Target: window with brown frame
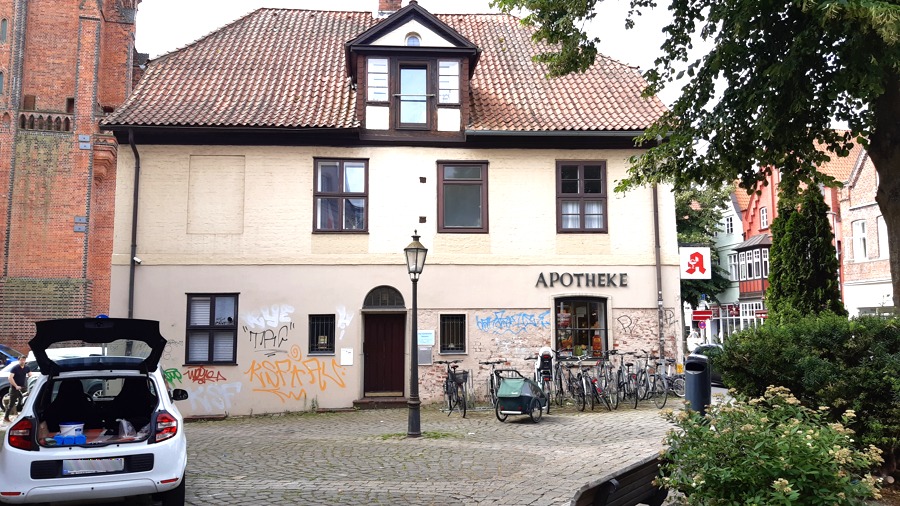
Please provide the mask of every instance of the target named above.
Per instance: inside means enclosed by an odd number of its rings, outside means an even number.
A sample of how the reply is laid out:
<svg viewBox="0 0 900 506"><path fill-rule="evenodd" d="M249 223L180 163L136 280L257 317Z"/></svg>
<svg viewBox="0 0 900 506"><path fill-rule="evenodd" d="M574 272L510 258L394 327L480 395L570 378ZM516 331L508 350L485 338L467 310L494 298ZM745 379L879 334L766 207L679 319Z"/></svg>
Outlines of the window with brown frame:
<svg viewBox="0 0 900 506"><path fill-rule="evenodd" d="M431 124L431 117L429 104L434 102L434 94L430 93L428 65L423 63L400 63L399 68L399 78L397 98L398 103L397 128L429 129Z"/></svg>
<svg viewBox="0 0 900 506"><path fill-rule="evenodd" d="M367 160L315 159L314 216L314 231L319 232L365 232L367 228L367 181Z"/></svg>
<svg viewBox="0 0 900 506"><path fill-rule="evenodd" d="M459 60L435 58L407 58L369 57L366 61L366 102L375 105L390 104L393 129L401 130L433 130L435 125L436 108L441 107L458 107L460 103L461 73L462 64Z"/></svg>
<svg viewBox="0 0 900 506"><path fill-rule="evenodd" d="M438 226L439 232L452 233L488 233L487 178L487 162L439 162L438 167Z"/></svg>
<svg viewBox="0 0 900 506"><path fill-rule="evenodd" d="M188 303L186 353L186 364L236 364L238 294L188 294Z"/></svg>
<svg viewBox="0 0 900 506"><path fill-rule="evenodd" d="M604 233L608 232L607 213L607 196L606 161L557 161L557 231L567 233Z"/></svg>

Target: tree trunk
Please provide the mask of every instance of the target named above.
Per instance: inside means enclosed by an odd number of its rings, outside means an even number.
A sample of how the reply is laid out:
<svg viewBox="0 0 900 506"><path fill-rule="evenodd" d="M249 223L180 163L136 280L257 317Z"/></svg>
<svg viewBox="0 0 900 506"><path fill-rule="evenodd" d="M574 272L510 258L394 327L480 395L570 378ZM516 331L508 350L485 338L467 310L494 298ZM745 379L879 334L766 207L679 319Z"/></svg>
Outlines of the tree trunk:
<svg viewBox="0 0 900 506"><path fill-rule="evenodd" d="M885 93L875 101L873 109L875 116L875 130L870 139L869 154L876 168L879 178L879 183L876 198L885 221L887 231L894 307L900 306L900 74L893 71L886 80Z"/></svg>

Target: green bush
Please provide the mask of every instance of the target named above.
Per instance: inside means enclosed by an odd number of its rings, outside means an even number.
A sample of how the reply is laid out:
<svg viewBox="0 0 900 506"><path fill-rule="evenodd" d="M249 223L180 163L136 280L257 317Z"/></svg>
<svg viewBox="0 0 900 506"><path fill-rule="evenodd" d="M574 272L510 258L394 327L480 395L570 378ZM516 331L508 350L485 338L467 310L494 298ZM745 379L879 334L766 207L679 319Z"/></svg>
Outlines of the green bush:
<svg viewBox="0 0 900 506"><path fill-rule="evenodd" d="M716 361L728 386L749 397L760 396L770 384L785 386L808 407L829 406L828 415L836 422L846 410L852 410L858 415L851 425L863 443L876 445L885 452L884 472L890 473L897 469L897 456L900 449L900 335L900 320L865 317L850 319L826 312L816 316L780 315L760 327L736 333L726 342L724 352Z"/></svg>
<svg viewBox="0 0 900 506"><path fill-rule="evenodd" d="M854 448L853 431L845 426L855 415L851 412L844 413L843 423L828 423L824 412L806 408L784 387L769 387L762 397L749 400L738 395L733 403L712 405L704 417L694 411L667 411L664 416L677 426L667 434L659 485L682 492L682 504L702 506L835 505L862 505L865 498L879 498L877 482L867 471L880 461L880 450L872 446L862 451Z"/></svg>

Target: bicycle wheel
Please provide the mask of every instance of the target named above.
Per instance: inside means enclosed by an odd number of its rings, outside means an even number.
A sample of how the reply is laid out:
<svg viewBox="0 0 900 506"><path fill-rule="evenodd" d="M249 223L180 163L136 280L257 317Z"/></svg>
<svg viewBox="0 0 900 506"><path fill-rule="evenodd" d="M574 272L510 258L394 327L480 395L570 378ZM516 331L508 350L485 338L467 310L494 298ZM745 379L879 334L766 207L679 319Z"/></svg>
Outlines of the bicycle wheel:
<svg viewBox="0 0 900 506"><path fill-rule="evenodd" d="M506 421L507 417L508 419L508 414L505 414L501 413L501 407L499 402L498 402L495 407L495 415L498 420L502 422Z"/></svg>
<svg viewBox="0 0 900 506"><path fill-rule="evenodd" d="M565 395L565 391L563 387L561 374L554 378L554 392L555 400L558 406L562 406L564 402Z"/></svg>
<svg viewBox="0 0 900 506"><path fill-rule="evenodd" d="M458 406L462 417L465 418L467 411L467 396L466 391L465 384L457 384L456 387L457 392Z"/></svg>
<svg viewBox="0 0 900 506"><path fill-rule="evenodd" d="M604 397L611 409L614 410L618 408L619 402L619 391L617 382L610 374L604 381Z"/></svg>
<svg viewBox="0 0 900 506"><path fill-rule="evenodd" d="M544 378L542 381L542 389L546 398L546 408L547 414L550 414L550 406L552 402L552 384L549 378Z"/></svg>
<svg viewBox="0 0 900 506"><path fill-rule="evenodd" d="M572 383L572 393L577 407L579 411L584 411L586 406L586 398L584 389L580 378L575 378Z"/></svg>
<svg viewBox="0 0 900 506"><path fill-rule="evenodd" d="M448 416L453 410L455 406L455 388L451 388L451 383L449 377L444 383L444 392L445 404L448 410Z"/></svg>
<svg viewBox="0 0 900 506"><path fill-rule="evenodd" d="M494 375L493 374L488 378L487 387L487 401L490 402L491 406L495 407L497 403L497 387L495 383Z"/></svg>
<svg viewBox="0 0 900 506"><path fill-rule="evenodd" d="M650 391L649 379L647 375L646 371L642 370L637 373L637 382L636 380L638 400L644 400L649 397Z"/></svg>
<svg viewBox="0 0 900 506"><path fill-rule="evenodd" d="M595 397L597 397L596 389L594 387L593 383L588 375L582 375L581 380L582 388L585 393L586 404L590 404L591 411L593 411L595 407Z"/></svg>
<svg viewBox="0 0 900 506"><path fill-rule="evenodd" d="M627 390L628 392L627 385L626 376L620 368L616 373L617 391L618 397L620 401L626 400Z"/></svg>
<svg viewBox="0 0 900 506"><path fill-rule="evenodd" d="M671 393L678 397L683 398L685 394L686 385L685 382L685 378L682 376L675 376L672 380L670 385L670 389Z"/></svg>
<svg viewBox="0 0 900 506"><path fill-rule="evenodd" d="M629 375L628 386L629 391L628 394L630 397L630 401L633 405L633 408L637 408L640 399L638 393L638 389L637 376L633 374Z"/></svg>
<svg viewBox="0 0 900 506"><path fill-rule="evenodd" d="M666 404L668 393L668 389L665 377L661 374L657 373L653 377L652 385L653 389L651 393L655 404L658 409L662 409Z"/></svg>

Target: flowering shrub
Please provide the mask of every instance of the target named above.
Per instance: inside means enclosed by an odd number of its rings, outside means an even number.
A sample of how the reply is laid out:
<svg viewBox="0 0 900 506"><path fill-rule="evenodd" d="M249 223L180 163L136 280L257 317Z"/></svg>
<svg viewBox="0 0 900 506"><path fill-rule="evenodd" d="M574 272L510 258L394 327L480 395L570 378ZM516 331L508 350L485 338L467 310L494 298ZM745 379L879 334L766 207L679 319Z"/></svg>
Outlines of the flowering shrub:
<svg viewBox="0 0 900 506"><path fill-rule="evenodd" d="M878 498L878 481L866 472L881 461L880 450L873 446L860 450L855 448L852 431L845 426L856 414L847 410L841 422L828 423L824 407L817 411L805 407L784 387L769 387L763 396L749 400L738 396L733 403L712 405L705 416L689 410L675 412L667 409L663 415L677 426L666 435L660 486L683 493L682 504L707 506L832 505L857 505L867 498Z"/></svg>

